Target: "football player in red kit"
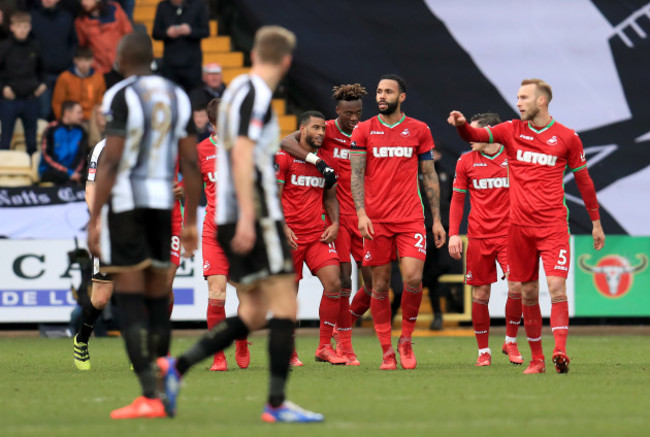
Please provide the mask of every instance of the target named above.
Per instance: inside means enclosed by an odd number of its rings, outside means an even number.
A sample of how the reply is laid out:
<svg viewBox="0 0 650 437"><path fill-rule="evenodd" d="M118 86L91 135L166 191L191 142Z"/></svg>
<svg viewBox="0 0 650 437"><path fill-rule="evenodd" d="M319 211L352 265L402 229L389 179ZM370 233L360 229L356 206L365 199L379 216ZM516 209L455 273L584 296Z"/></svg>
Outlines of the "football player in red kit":
<svg viewBox="0 0 650 437"><path fill-rule="evenodd" d="M303 262L319 279L324 287L319 311L320 321L320 343L315 355L316 360L338 364L346 364L347 359L336 354L330 344L334 325L337 320L340 306L341 288L339 258L334 244L339 228L339 207L336 198L336 188L325 189L325 180L318 170L312 165L292 157L283 151L279 151L275 156L276 174L286 222L285 233L291 249L297 281L301 280ZM311 153L317 153L324 139L326 126L325 117L318 111L307 111L300 118L300 147ZM331 224L327 225L322 216L323 206Z"/></svg>
<svg viewBox="0 0 650 437"><path fill-rule="evenodd" d="M438 178L434 168L432 152L434 145L430 131L427 125L402 113L401 104L406 100L406 87L402 78L396 75L385 75L380 79L376 93L379 115L357 125L352 133L351 170L351 189L357 213L359 230L364 239L364 265L372 266L372 287L371 310L374 324L383 352L383 363L380 368L386 370L396 369L396 358L391 342L391 313L388 295L392 260L397 252L399 254L404 285L402 297L402 332L398 344L401 366L406 369L413 369L417 364L411 341L422 297L422 274L426 252L426 235L423 212L418 184L418 167L422 174L425 191L431 207L436 248L444 244L446 237L441 221L439 207L440 190Z"/></svg>
<svg viewBox="0 0 650 437"><path fill-rule="evenodd" d="M204 184L207 201L206 211L203 223L202 240L203 275L208 284L207 326L211 329L226 318L225 307L227 279L229 265L225 254L216 239L217 227L215 223L216 193L215 161L217 156L216 141L216 133L197 144L198 160ZM235 339L235 359L239 367L245 369L250 365L250 355L247 338ZM217 113L220 99L212 99L207 106L207 115L214 132L217 132ZM210 370L215 371L224 371L228 369L225 355L223 351L216 352Z"/></svg>
<svg viewBox="0 0 650 437"><path fill-rule="evenodd" d="M564 200L564 174L567 168L572 171L593 225L594 249L599 250L604 246L605 236L600 221L595 188L588 172L582 144L576 132L562 125L549 115L548 106L552 97L551 86L539 79L525 79L522 83L517 96L521 120L513 120L490 127L476 129L470 126L460 111L451 111L448 123L456 127L461 137L468 141L504 144L509 161L510 177L511 222L508 238L508 260L511 281L523 282L522 289L524 324L532 354L531 363L524 373L544 373L545 361L541 343L542 316L539 308L537 282L540 256L543 262L551 300L551 325L555 343L552 359L558 373L568 373L570 360L566 352L569 318L569 312L566 288L570 259L570 247L567 210Z"/></svg>
<svg viewBox="0 0 650 437"><path fill-rule="evenodd" d="M478 345L478 358L475 366L487 366L491 364L491 351L489 347L490 316L488 306L490 296L491 286L497 279L496 263L498 262L503 272L508 274L507 251L507 237L509 229L509 220L508 161L504 152L504 146L498 143L484 143L472 142L471 152L461 155L457 162L450 209L449 252L453 259L460 259L463 247L459 234L460 223L462 219L466 193L470 193L471 210L468 219L468 244L466 258L466 274L465 283L472 287L472 321ZM502 350L513 364L523 364L523 358L519 352L516 340L519 325L522 317L521 298L521 283L508 282L509 290L505 308L506 336ZM499 115L492 113L482 113L472 117L470 126L477 127L493 126L500 123Z"/></svg>
<svg viewBox="0 0 650 437"><path fill-rule="evenodd" d="M347 358L347 365L360 365L352 346L351 337L352 325L370 308L370 291L373 287L370 267L361 267L363 251L363 239L358 230L356 213L350 187L351 170L349 157L352 131L360 120L362 112L362 98L366 93L366 89L357 83L334 86L332 98L337 102L336 108L337 118L326 121L325 137L317 155L310 156L298 143L300 139L300 131L282 139L281 146L283 150L296 158L306 161L318 159L318 155L325 157L337 167L337 198L339 205L339 230L335 243L340 262L341 276L341 292L340 307L334 333L336 340L337 353ZM350 304L350 298L352 286L351 278L352 270L351 257L361 269L363 284L358 290ZM324 161L316 161L318 166L326 163Z"/></svg>

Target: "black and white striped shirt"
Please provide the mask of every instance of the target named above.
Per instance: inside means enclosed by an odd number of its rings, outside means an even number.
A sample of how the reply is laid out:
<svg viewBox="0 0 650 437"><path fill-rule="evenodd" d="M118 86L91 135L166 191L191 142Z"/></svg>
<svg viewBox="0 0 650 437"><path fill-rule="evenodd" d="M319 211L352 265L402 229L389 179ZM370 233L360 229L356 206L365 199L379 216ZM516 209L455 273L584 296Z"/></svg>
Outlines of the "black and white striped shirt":
<svg viewBox="0 0 650 437"><path fill-rule="evenodd" d="M283 216L280 202L278 198L274 167L274 156L279 146L279 125L271 107L272 91L259 76L244 74L235 78L224 92L219 109L218 127L219 131L217 169L217 206L216 221L218 225L238 222L238 212L236 196L231 170L231 153L238 136L246 137L255 142L254 157L254 172L251 176L254 180L256 219L282 220Z"/></svg>
<svg viewBox="0 0 650 437"><path fill-rule="evenodd" d="M153 75L132 76L116 84L107 91L103 100L102 108L107 120L106 136L125 136L125 145L115 184L111 194L111 210L116 213L132 210L136 208L172 209L174 202L172 188L179 140L195 133L189 99L183 90L167 79Z"/></svg>

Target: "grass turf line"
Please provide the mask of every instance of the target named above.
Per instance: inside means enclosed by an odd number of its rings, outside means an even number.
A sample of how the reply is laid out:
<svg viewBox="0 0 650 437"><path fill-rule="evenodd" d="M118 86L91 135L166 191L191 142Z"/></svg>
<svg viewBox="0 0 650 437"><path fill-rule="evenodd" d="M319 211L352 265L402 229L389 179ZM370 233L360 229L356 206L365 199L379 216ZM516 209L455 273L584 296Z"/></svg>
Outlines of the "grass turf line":
<svg viewBox="0 0 650 437"><path fill-rule="evenodd" d="M233 346L227 352L230 371L223 373L208 372L209 360L198 365L188 374L179 398L178 415L175 419L109 420L110 411L130 403L139 393L137 380L129 368L122 340L113 338L93 338L90 344L92 371L77 371L72 361L72 339L0 338L0 435L5 436L182 436L202 436L218 433L223 436L331 436L339 431L359 436L505 436L509 435L632 436L644 435L650 428L650 416L647 411L650 400L650 350L645 336L569 336L568 348L572 361L569 375L557 375L550 361L552 338L545 335L543 341L547 358L547 373L542 375L522 375L525 366L512 366L500 352L502 337L492 336L493 365L485 368L475 368L476 346L474 338L416 338L414 346L419 365L415 371L379 371L381 353L376 337L353 338L362 366L357 368L336 366L314 362L313 356L318 341L316 337L297 336L298 353L306 366L291 371L288 398L304 407L325 414L326 422L321 425L268 425L259 420L268 384L266 337L254 335L250 369L240 370L235 363ZM178 354L194 343L195 338L174 339L173 351ZM520 348L526 360L530 358L529 347L523 342Z"/></svg>

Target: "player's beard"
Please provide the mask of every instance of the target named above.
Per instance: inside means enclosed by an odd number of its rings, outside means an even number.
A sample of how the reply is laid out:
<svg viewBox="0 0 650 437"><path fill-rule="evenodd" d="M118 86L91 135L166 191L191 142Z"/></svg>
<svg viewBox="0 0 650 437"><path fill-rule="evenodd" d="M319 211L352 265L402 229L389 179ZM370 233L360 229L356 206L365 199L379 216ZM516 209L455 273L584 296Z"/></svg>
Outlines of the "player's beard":
<svg viewBox="0 0 650 437"><path fill-rule="evenodd" d="M539 109L537 108L533 108L529 110L526 110L525 114L522 115L521 119L524 121L529 121L534 119L539 113Z"/></svg>
<svg viewBox="0 0 650 437"><path fill-rule="evenodd" d="M378 112L383 115L390 115L396 112L398 105L398 101L390 102L386 100L386 108L382 110L382 109L378 108Z"/></svg>
<svg viewBox="0 0 650 437"><path fill-rule="evenodd" d="M320 145L315 143L315 139L313 135L307 135L306 137L306 141L307 143L310 147L319 150L322 145L322 140Z"/></svg>

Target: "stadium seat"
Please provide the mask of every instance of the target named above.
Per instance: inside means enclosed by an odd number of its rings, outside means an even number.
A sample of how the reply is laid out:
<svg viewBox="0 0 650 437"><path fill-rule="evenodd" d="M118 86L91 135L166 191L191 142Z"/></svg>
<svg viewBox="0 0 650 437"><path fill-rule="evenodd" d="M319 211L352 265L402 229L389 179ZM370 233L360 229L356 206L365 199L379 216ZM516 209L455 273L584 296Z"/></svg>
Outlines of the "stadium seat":
<svg viewBox="0 0 650 437"><path fill-rule="evenodd" d="M36 183L40 182L39 166L40 164L41 158L41 154L40 150L38 150L32 155L31 160L31 164L32 176L34 183Z"/></svg>
<svg viewBox="0 0 650 437"><path fill-rule="evenodd" d="M33 184L33 176L30 156L25 151L7 150L0 150L0 186L27 186Z"/></svg>

